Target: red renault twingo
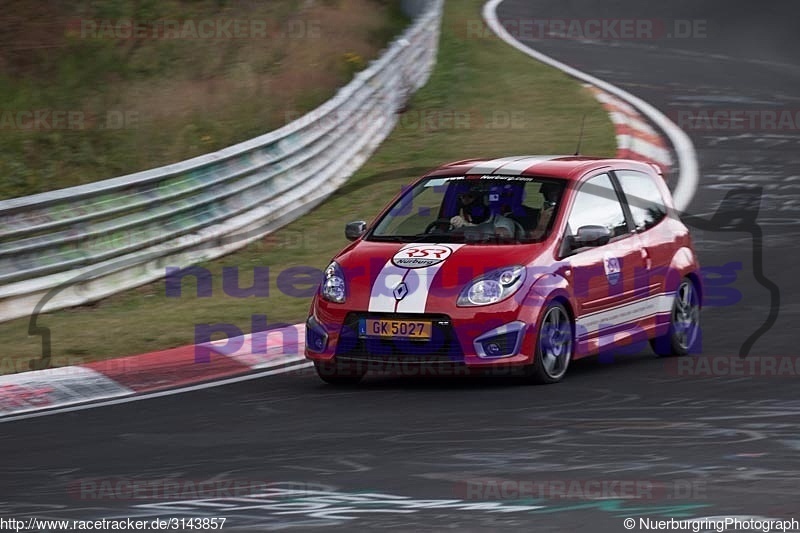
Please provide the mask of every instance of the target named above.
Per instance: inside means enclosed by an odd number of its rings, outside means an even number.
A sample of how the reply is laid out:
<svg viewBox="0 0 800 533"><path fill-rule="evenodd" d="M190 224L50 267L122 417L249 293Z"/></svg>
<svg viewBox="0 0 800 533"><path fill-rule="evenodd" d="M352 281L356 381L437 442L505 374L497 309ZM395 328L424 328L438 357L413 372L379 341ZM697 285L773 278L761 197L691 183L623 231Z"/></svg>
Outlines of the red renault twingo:
<svg viewBox="0 0 800 533"><path fill-rule="evenodd" d="M517 367L534 382L551 383L562 380L572 359L607 351L634 347L648 340L657 355L685 355L698 348L702 288L699 267L687 227L675 215L670 194L656 166L629 160L580 157L518 156L492 160L467 160L448 164L430 172L399 194L370 225L362 221L347 224L346 235L353 242L331 260L306 322L306 357L313 361L320 377L331 384L357 383L369 369L395 369L411 373L430 367L482 368Z"/></svg>

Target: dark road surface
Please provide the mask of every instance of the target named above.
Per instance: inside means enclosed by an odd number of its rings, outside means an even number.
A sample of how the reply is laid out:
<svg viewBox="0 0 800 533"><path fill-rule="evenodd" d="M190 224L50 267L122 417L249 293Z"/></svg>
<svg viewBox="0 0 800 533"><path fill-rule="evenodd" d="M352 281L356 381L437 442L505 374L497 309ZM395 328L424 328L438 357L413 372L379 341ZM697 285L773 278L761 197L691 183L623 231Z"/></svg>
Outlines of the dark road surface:
<svg viewBox="0 0 800 533"><path fill-rule="evenodd" d="M205 391L4 425L0 448L8 459L0 468L6 515L33 514L63 518L204 516L228 518L226 529L323 525L345 529L366 528L490 530L494 529L622 531L622 520L629 516L684 519L689 516L756 514L775 517L790 516L797 510L798 449L797 430L800 401L791 397L792 378L741 380L678 377L676 365L641 354L608 364L596 360L576 362L567 381L555 386L528 387L512 378L419 378L373 377L356 389L336 389L320 384L311 372L280 376ZM327 490L342 493L315 505L279 490L270 498L257 495L279 489ZM600 491L589 481L619 482L603 491L601 500L581 499L582 492ZM382 494L355 502L344 499L365 492ZM200 481L231 479L228 488ZM571 498L559 497L573 481ZM475 507L488 500L503 507ZM626 500L633 490L645 497ZM135 485L143 487L134 500Z"/></svg>
<svg viewBox="0 0 800 533"><path fill-rule="evenodd" d="M660 360L650 353L576 362L561 385L530 387L512 378L404 378L371 375L358 389L338 389L321 384L311 372L304 371L168 397L0 425L0 516L83 519L142 517L226 517L225 530L363 530L560 531L621 532L626 517L686 520L692 517L742 515L800 519L800 401L797 323L800 319L796 265L800 256L800 133L797 127L766 132L756 127L686 129L696 147L701 170L700 186L687 214L697 217L696 243L702 264L736 274L704 312L703 357L737 356L750 338L749 361L731 376L729 365L704 366L697 360ZM551 38L527 42L534 48L640 96L675 120L682 111L800 110L800 45L792 3L592 1L505 1L498 11L501 21L525 18L630 18L706 20L706 37L596 42ZM762 187L760 210L754 224L742 212L732 229L709 229L709 222L729 189L751 197ZM770 283L780 290L780 309L774 325L768 321L775 304ZM750 376L764 369L771 360L782 375ZM150 488L134 495L134 486Z"/></svg>

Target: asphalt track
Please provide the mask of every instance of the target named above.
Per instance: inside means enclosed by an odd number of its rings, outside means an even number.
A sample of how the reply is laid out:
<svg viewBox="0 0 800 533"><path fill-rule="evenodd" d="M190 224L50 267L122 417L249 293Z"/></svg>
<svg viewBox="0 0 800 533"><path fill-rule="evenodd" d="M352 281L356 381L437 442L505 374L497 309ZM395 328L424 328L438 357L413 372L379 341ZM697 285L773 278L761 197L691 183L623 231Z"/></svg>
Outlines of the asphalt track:
<svg viewBox="0 0 800 533"><path fill-rule="evenodd" d="M512 378L370 377L357 389L337 389L321 384L310 372L304 371L163 398L0 425L0 515L91 519L115 517L227 517L226 530L302 529L410 531L424 529L574 531L624 531L623 518L640 516L661 519L729 515L800 518L800 402L797 377L727 375L722 365L693 377L681 373L678 361L661 361L645 350L640 354L576 362L562 384L530 388ZM791 2L761 4L686 1L658 3L629 0L599 3L506 0L498 11L500 18L633 18L707 20L707 38L591 42L549 38L528 42L540 51L622 87L672 116L681 109L799 109L800 51ZM696 147L701 169L700 187L687 215L693 215L701 263L713 266L742 262L732 286L742 297L716 292L716 304L704 311L704 356L749 354L746 360L798 355L796 253L800 229L798 131L723 131L688 131ZM762 187L761 208L755 223L740 209L723 225L714 215L729 188L750 199L756 192L751 186ZM225 479L233 484L206 485L203 493L192 495L193 482ZM643 498L626 499L620 482L632 482ZM133 495L128 489L136 482L158 493ZM291 493L292 489L329 491L327 496ZM596 488L592 481L607 482L600 494L580 494ZM780 290L780 309L776 309L771 283ZM767 319L778 310L774 325Z"/></svg>

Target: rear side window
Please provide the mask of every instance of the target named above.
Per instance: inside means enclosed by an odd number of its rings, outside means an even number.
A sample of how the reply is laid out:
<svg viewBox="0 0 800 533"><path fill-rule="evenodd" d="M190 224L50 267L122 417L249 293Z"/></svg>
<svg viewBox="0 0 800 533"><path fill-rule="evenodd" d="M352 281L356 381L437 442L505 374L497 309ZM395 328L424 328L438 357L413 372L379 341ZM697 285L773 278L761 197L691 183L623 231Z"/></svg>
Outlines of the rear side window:
<svg viewBox="0 0 800 533"><path fill-rule="evenodd" d="M631 211L636 229L645 230L654 226L664 219L667 213L666 207L659 189L651 176L637 171L617 171L616 175Z"/></svg>

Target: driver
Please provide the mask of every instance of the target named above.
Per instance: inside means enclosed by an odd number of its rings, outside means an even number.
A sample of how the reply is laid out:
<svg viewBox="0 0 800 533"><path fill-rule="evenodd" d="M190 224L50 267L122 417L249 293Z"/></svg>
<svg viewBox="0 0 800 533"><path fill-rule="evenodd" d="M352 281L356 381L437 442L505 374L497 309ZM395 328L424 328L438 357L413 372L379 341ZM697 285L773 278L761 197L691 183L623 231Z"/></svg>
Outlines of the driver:
<svg viewBox="0 0 800 533"><path fill-rule="evenodd" d="M543 205L535 228L530 232L529 237L533 239L541 239L546 233L558 202L560 198L562 188L559 184L545 182L541 186L539 191L543 198Z"/></svg>
<svg viewBox="0 0 800 533"><path fill-rule="evenodd" d="M489 210L480 199L481 195L480 192L473 189L458 196L460 206L458 214L450 218L450 223L455 228L460 228L464 226L473 226L486 221L489 216Z"/></svg>
<svg viewBox="0 0 800 533"><path fill-rule="evenodd" d="M460 196L459 199L462 205L459 215L453 216L450 220L451 225L455 228L473 227L478 226L482 233L487 233L501 239L514 239L516 232L516 225L512 219L501 214L504 210L500 204L501 198L499 191L495 191L493 187L489 195L490 208L486 207L479 199L480 195L473 190Z"/></svg>

